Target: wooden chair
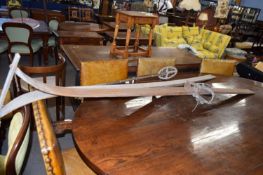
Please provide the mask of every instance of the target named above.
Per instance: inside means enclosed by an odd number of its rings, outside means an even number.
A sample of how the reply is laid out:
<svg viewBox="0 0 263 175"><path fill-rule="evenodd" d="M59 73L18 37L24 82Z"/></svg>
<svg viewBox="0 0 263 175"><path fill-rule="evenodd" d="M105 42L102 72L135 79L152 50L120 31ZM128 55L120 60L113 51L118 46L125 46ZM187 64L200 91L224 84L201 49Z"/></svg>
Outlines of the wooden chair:
<svg viewBox="0 0 263 175"><path fill-rule="evenodd" d="M53 54L53 56L57 61L58 57L58 41L57 41L59 36L58 35L57 30L58 32L59 21L56 19L51 19L48 24L50 31L52 32L52 36L50 36L48 40L48 44L49 50L52 50Z"/></svg>
<svg viewBox="0 0 263 175"><path fill-rule="evenodd" d="M35 122L40 145L42 156L45 166L47 175L65 175L67 174L70 175L76 174L77 175L95 175L95 173L82 161L75 148L60 152L62 151L59 146L52 127L45 105L43 101L33 102L33 107Z"/></svg>
<svg viewBox="0 0 263 175"><path fill-rule="evenodd" d="M59 59L57 64L55 65L36 67L24 66L20 66L20 69L25 73L29 75L34 77L34 79L36 79L45 83L60 86L65 86L65 58L60 55L59 54ZM61 121L64 120L65 114L65 101L64 97L57 97L56 100L56 115L57 121ZM26 83L21 80L22 81L18 81L18 90L21 91L29 91L30 89Z"/></svg>
<svg viewBox="0 0 263 175"><path fill-rule="evenodd" d="M233 75L235 69L236 61L234 60L229 60L211 59L203 59L201 64L200 73L214 74L218 75L231 76Z"/></svg>
<svg viewBox="0 0 263 175"><path fill-rule="evenodd" d="M137 72L137 76L153 75L157 75L160 69L167 66L175 66L175 64L176 60L173 58L164 58L166 59L160 58L139 58L138 61Z"/></svg>
<svg viewBox="0 0 263 175"><path fill-rule="evenodd" d="M2 25L4 33L5 33L8 39L9 47L8 45L8 50L9 56L12 54L16 53L20 53L22 55L29 55L31 64L33 67L33 62L34 54L38 52L41 48L43 45L43 41L40 39L32 39L32 37L33 29L28 25L24 23L17 23L7 22Z"/></svg>
<svg viewBox="0 0 263 175"><path fill-rule="evenodd" d="M26 154L28 146L30 135L30 120L31 122L30 108L29 106L25 106L19 110L18 111L13 117L10 124L8 134L8 151L6 155L0 155L0 174L3 175L16 175L20 174Z"/></svg>
<svg viewBox="0 0 263 175"><path fill-rule="evenodd" d="M93 21L93 10L90 8L82 8L80 9L81 13L81 21L85 22L89 22Z"/></svg>
<svg viewBox="0 0 263 175"><path fill-rule="evenodd" d="M128 75L128 60L126 59L114 59L110 60L105 60L93 61L81 62L80 79L80 85L84 86L97 84L114 82L120 80L126 79Z"/></svg>
<svg viewBox="0 0 263 175"><path fill-rule="evenodd" d="M80 21L81 19L80 14L80 12L79 8L73 7L68 7L68 20L71 21L71 20L76 21Z"/></svg>

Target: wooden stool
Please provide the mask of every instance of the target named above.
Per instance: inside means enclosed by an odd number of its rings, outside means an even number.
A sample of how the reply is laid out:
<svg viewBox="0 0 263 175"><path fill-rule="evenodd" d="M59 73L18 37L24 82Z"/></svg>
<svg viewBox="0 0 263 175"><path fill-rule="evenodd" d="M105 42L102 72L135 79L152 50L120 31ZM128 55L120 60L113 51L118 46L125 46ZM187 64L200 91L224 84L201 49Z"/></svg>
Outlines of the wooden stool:
<svg viewBox="0 0 263 175"><path fill-rule="evenodd" d="M149 13L133 11L118 11L116 17L116 24L113 41L110 53L113 55L122 55L124 59L129 57L127 56L145 56L149 57L151 56L151 52L152 38L153 29L157 23L158 18L156 15ZM151 27L148 38L149 40L148 45L148 49L146 49L139 47L139 43L140 29L141 31L140 25L146 25L147 23ZM118 35L119 27L119 26L121 22L127 23L127 30L125 47L121 48L116 46L116 39ZM134 25L138 26L136 29L136 34L135 38L134 51L132 52L128 52L130 39L131 37L131 30Z"/></svg>

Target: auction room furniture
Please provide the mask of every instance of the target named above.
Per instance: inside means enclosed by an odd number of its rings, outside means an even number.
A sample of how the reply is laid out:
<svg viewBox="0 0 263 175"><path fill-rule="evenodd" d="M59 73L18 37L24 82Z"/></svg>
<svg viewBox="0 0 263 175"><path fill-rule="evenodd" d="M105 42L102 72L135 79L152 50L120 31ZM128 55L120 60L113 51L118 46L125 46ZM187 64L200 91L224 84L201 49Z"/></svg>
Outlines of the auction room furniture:
<svg viewBox="0 0 263 175"><path fill-rule="evenodd" d="M33 32L32 37L35 38L41 38L43 42L43 56L46 64L47 64L48 58L48 41L49 37L51 34L47 25L44 21L35 21L32 18L32 20L34 23L38 23L38 25L37 27L33 29ZM13 21L12 19L2 18L0 18L0 25L4 23L5 22ZM0 36L6 37L6 36L1 28L0 29ZM30 22L31 20L31 19L27 18ZM22 21L25 22L26 24L26 21Z"/></svg>
<svg viewBox="0 0 263 175"><path fill-rule="evenodd" d="M32 67L28 66L19 66L19 67L23 72L32 77L34 77L34 79L47 84L52 85L61 86L65 86L65 59L60 55L58 58L57 64L53 65L43 66L36 66ZM63 121L65 118L65 98L61 96L57 96L59 97L56 97L56 120L59 121ZM25 91L29 91L30 87L22 80L20 80L18 85L20 90Z"/></svg>
<svg viewBox="0 0 263 175"><path fill-rule="evenodd" d="M216 78L205 83L211 83L212 87L223 88L247 88L255 92L253 95L216 95L211 105L198 105L197 109L193 110L196 105L196 101L191 95L185 96L162 97L157 99L149 97L127 98L112 98L94 99L85 102L80 105L75 114L72 131L74 140L77 148L84 161L88 166L93 167L95 172L99 174L135 175L142 174L152 175L169 174L219 174L249 174L260 168L262 173L263 168L262 161L263 131L262 127L263 120L262 115L263 89L261 83L237 77L225 77L217 76Z"/></svg>
<svg viewBox="0 0 263 175"><path fill-rule="evenodd" d="M109 30L114 32L116 24L116 22L103 22L102 24L110 28L109 29ZM120 23L119 26L119 32L127 32L127 24L125 23ZM134 30L133 28L132 30Z"/></svg>
<svg viewBox="0 0 263 175"><path fill-rule="evenodd" d="M47 20L50 21L51 19L55 19L59 21L60 23L64 21L65 21L65 16L61 11L55 10L48 10L40 9L32 8L34 9L30 8L31 16L33 19L45 21L46 20L46 16L47 16Z"/></svg>
<svg viewBox="0 0 263 175"><path fill-rule="evenodd" d="M76 31L58 31L60 45L63 44L68 44L85 45L103 45L104 37L100 35L96 32L92 32Z"/></svg>
<svg viewBox="0 0 263 175"><path fill-rule="evenodd" d="M164 25L158 25L155 27L154 34L154 39L157 47L177 47L181 44L186 44L190 45L197 51L196 55L200 58L205 58L216 59L221 58L231 38L230 36L215 32L209 30L203 29L200 30L199 27L194 27L182 26L184 27L169 26L166 24L162 24ZM149 29L146 27L143 28L143 34L147 34Z"/></svg>
<svg viewBox="0 0 263 175"><path fill-rule="evenodd" d="M7 22L2 25L3 30L6 35L8 39L8 53L11 54L19 53L23 55L29 55L30 59L30 65L34 66L33 65L34 61L34 54L38 52L41 48L43 45L43 41L40 39L32 39L33 29L28 25L23 23L19 23Z"/></svg>
<svg viewBox="0 0 263 175"><path fill-rule="evenodd" d="M24 9L11 8L10 10L9 8L9 16L12 18L28 18L30 16L28 11Z"/></svg>
<svg viewBox="0 0 263 175"><path fill-rule="evenodd" d="M80 71L81 63L83 62L95 60L102 60L107 59L116 58L116 56L110 55L108 51L109 51L110 47L108 46L96 46L76 45L61 45L62 50L73 65L76 71ZM175 58L176 60L176 67L185 68L190 68L197 69L200 67L201 59L198 58L185 50L174 48L164 48L154 47L152 51L152 58L164 58L162 59L171 58ZM138 57L130 57L129 60L129 67L134 67L135 65L135 72L137 69L137 61ZM130 64L134 62L136 62L136 64Z"/></svg>
<svg viewBox="0 0 263 175"><path fill-rule="evenodd" d="M59 24L59 21L56 19L51 19L48 24L49 28L49 29L52 33L52 36L49 37L48 42L48 46L51 51L52 49L53 54L53 58L59 59L58 58L58 44L57 37L59 37L57 33Z"/></svg>
<svg viewBox="0 0 263 175"><path fill-rule="evenodd" d="M116 41L116 45L121 46L125 46L126 42L126 32L119 32L118 35L115 40ZM139 45L148 45L149 41L148 36L142 35L141 37L140 35L139 41ZM114 34L114 32L105 32L105 35L104 35L106 39L106 43L108 41L113 42ZM132 32L130 38L130 40L129 45L131 46L135 44L136 40L136 33L134 32Z"/></svg>
<svg viewBox="0 0 263 175"><path fill-rule="evenodd" d="M0 54L1 54L8 50L8 41L4 39L0 39Z"/></svg>
<svg viewBox="0 0 263 175"><path fill-rule="evenodd" d="M81 21L86 22L94 21L93 18L93 10L90 8L80 8L81 17Z"/></svg>
<svg viewBox="0 0 263 175"><path fill-rule="evenodd" d="M115 82L118 81L123 80L128 78L128 60L126 59L109 59L107 60L103 60L89 61L83 62L81 63L80 78L80 85L85 86L98 84Z"/></svg>
<svg viewBox="0 0 263 175"><path fill-rule="evenodd" d="M233 76L233 74L235 70L236 61L234 60L229 60L211 59L203 59L201 64L200 73L211 74L220 75L229 76Z"/></svg>
<svg viewBox="0 0 263 175"><path fill-rule="evenodd" d="M81 19L79 8L75 7L68 7L68 20L71 21L71 20L76 21L80 21Z"/></svg>
<svg viewBox="0 0 263 175"><path fill-rule="evenodd" d="M151 50L152 42L152 37L153 29L158 22L158 17L155 15L151 13L138 12L132 11L118 11L116 17L116 25L114 34L113 41L110 52L113 55L120 55L124 58L128 58L128 56L145 56L150 57L152 54L152 48ZM116 39L118 35L119 29L119 24L122 22L127 23L127 30L125 47L121 49L120 47L119 49L116 43ZM148 48L146 49L139 47L139 41L141 26L139 25L146 25L147 23L150 27L150 29L148 37L149 41L148 44ZM129 51L129 44L131 35L131 31L134 26L136 26L136 38L135 43L133 48L133 52Z"/></svg>
<svg viewBox="0 0 263 175"><path fill-rule="evenodd" d="M68 31L91 32L104 32L109 30L109 28L104 25L91 22L87 23L88 22L62 22L64 23L60 23L59 28L59 30Z"/></svg>
<svg viewBox="0 0 263 175"><path fill-rule="evenodd" d="M257 81L262 82L263 82L263 69L262 62L258 63L259 64L255 67L245 62L243 62L238 64L237 64L236 68L237 72L239 75L241 77Z"/></svg>
<svg viewBox="0 0 263 175"><path fill-rule="evenodd" d="M21 170L25 160L27 150L30 137L30 122L31 124L30 106L24 106L17 111L12 118L11 122L10 123L8 134L8 150L6 155L0 155L0 174L3 175L9 175L11 174L16 175L21 174Z"/></svg>
<svg viewBox="0 0 263 175"><path fill-rule="evenodd" d="M64 174L71 175L75 174L80 175L95 175L95 173L82 161L75 148L70 149L62 151L61 150L53 129L48 112L44 103L44 101L33 102L33 110L36 126L38 137L40 148L40 150L47 150L45 151L41 151L42 156L45 168L47 174L66 175Z"/></svg>
<svg viewBox="0 0 263 175"><path fill-rule="evenodd" d="M137 71L136 75L138 76L153 75L158 75L159 70L160 70L164 67L171 66L175 66L176 64L176 58L165 58L167 59L161 58L139 58L138 61Z"/></svg>

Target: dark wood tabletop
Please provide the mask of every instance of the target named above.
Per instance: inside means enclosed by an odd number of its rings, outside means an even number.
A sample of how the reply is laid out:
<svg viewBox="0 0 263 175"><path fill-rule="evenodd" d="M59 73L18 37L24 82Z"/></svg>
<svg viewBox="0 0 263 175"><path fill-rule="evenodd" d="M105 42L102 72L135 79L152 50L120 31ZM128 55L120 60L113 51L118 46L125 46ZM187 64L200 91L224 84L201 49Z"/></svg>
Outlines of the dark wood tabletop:
<svg viewBox="0 0 263 175"><path fill-rule="evenodd" d="M102 24L100 24L89 22L91 23L85 22L62 22L64 23L60 23L59 28L59 30L70 31L74 31L91 32L102 32L109 31L110 29L110 28Z"/></svg>
<svg viewBox="0 0 263 175"><path fill-rule="evenodd" d="M196 104L195 99L191 96L183 96L154 98L150 97L128 98L89 99L81 104L75 114L72 131L76 146L86 164L93 168L98 174L119 175L209 175L256 175L252 173L263 174L263 116L262 112L263 96L263 84L237 77L218 77L210 82L213 87L240 88L247 88L254 91L256 94L247 96L241 95L217 95L211 105L199 105L195 111L191 112Z"/></svg>
<svg viewBox="0 0 263 175"><path fill-rule="evenodd" d="M117 57L115 56L110 55L110 46L98 46L76 45L61 45L61 48L66 55L69 59L77 71L79 71L81 62L103 59L113 59ZM177 67L186 67L199 68L201 61L202 60L190 53L185 50L183 50L175 48L169 48L153 47L152 50L152 58L176 58L176 63ZM139 57L129 57L129 60L133 63L131 63L133 67L135 65L134 60L138 58Z"/></svg>
<svg viewBox="0 0 263 175"><path fill-rule="evenodd" d="M82 32L76 31L58 31L59 38L60 44L75 44L82 45L80 44L91 45L102 45L103 43L104 37L100 35L96 32L86 32L80 31Z"/></svg>

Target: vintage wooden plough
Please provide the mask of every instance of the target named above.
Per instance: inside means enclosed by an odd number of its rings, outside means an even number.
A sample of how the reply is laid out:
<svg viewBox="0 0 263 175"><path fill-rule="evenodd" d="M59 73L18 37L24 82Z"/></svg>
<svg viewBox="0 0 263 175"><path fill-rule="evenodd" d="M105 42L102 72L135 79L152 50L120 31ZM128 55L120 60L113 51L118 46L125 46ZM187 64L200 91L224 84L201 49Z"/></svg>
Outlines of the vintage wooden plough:
<svg viewBox="0 0 263 175"><path fill-rule="evenodd" d="M213 100L208 101L202 100L201 95L204 94L210 94L213 96L214 93L229 94L253 94L253 91L246 89L238 89L216 88L208 88L202 84L196 85L193 83L207 81L216 77L212 75L207 75L196 77L184 79L161 82L142 83L134 84L101 85L87 86L82 86L62 87L46 84L33 79L22 72L17 66L20 59L20 55L16 54L13 60L4 85L0 98L0 119L7 114L18 108L36 101L44 99L52 98L57 96L74 97L99 98L97 97L123 97L146 96L165 96L188 95L193 95L197 100L201 104L205 103L209 103ZM16 75L35 89L35 90L19 96L14 99L10 102L4 106L4 100L13 79L15 74ZM184 86L188 81L191 84L186 87L174 87L177 86Z"/></svg>

